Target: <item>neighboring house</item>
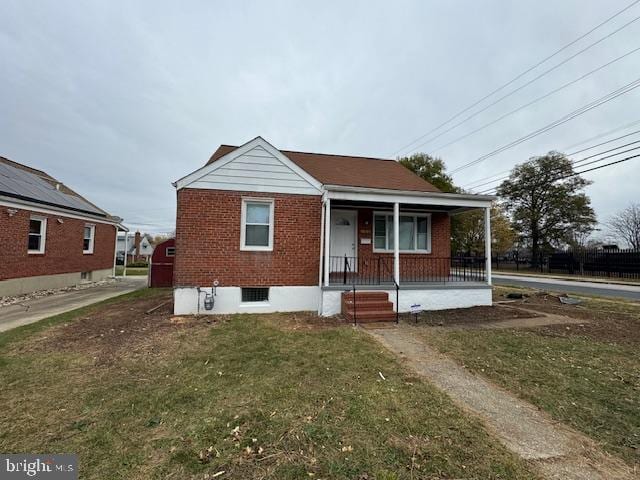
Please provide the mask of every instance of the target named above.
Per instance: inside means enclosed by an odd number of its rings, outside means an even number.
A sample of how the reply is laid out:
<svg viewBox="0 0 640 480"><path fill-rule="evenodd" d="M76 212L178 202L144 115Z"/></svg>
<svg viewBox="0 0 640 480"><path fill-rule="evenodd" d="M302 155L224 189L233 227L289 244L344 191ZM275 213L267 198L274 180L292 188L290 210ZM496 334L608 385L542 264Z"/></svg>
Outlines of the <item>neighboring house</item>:
<svg viewBox="0 0 640 480"><path fill-rule="evenodd" d="M122 230L121 219L110 215L45 172L0 157L0 246L0 296L20 294L38 290L70 286L86 281L100 281L114 274L115 246L117 231Z"/></svg>
<svg viewBox="0 0 640 480"><path fill-rule="evenodd" d="M422 309L457 308L491 304L490 242L485 242L488 259L452 259L450 248L450 216L472 209L483 209L485 216L485 228L489 231L491 196L443 193L395 161L370 158L277 150L260 136L240 147L221 145L206 165L174 183L177 190L176 252L174 272L174 308L176 314L315 310L324 316L343 312L350 319L353 315L352 290L355 284L357 293L358 320L391 319L396 303L401 311L408 311L418 303Z"/></svg>
<svg viewBox="0 0 640 480"><path fill-rule="evenodd" d="M142 235L139 231L134 233L126 232L118 235L117 252L118 263L122 264L124 260L125 245L126 245L127 255L127 263L143 261L148 263L149 259L153 253L154 249L152 242L152 238L147 234Z"/></svg>

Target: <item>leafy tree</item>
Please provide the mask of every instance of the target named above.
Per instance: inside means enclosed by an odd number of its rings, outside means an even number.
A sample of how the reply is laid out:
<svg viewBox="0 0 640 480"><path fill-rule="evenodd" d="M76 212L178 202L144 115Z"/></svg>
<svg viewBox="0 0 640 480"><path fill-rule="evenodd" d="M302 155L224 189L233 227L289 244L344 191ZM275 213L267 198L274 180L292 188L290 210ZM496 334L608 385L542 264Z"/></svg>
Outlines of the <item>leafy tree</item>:
<svg viewBox="0 0 640 480"><path fill-rule="evenodd" d="M407 157L400 158L398 161L404 166L445 193L453 193L461 191L454 185L452 177L446 173L446 167L442 159L433 157L424 153L417 153Z"/></svg>
<svg viewBox="0 0 640 480"><path fill-rule="evenodd" d="M464 253L470 255L484 252L484 211L473 210L454 216L455 221L452 225L452 250L455 252ZM516 235L510 224L509 220L502 208L496 205L491 208L492 253L502 255L506 253L513 247L516 237Z"/></svg>
<svg viewBox="0 0 640 480"><path fill-rule="evenodd" d="M592 182L575 175L571 161L562 153L552 151L545 155L533 158L529 161L515 167L509 178L500 185L496 193L504 200L504 205L511 215L512 225L531 250L533 261L536 265L541 251L570 242L573 238L592 231L596 222L595 212L590 205L590 199L581 190Z"/></svg>
<svg viewBox="0 0 640 480"><path fill-rule="evenodd" d="M636 203L632 203L631 205L619 212L610 219L607 224L610 229L616 237L622 239L633 249L640 249L640 204Z"/></svg>
<svg viewBox="0 0 640 480"><path fill-rule="evenodd" d="M484 252L484 212L476 210L453 216L451 220L452 252L471 254L478 254ZM455 185L451 176L446 173L446 167L443 160L424 153L417 153L411 156L399 159L400 163L445 193L461 193L464 191ZM495 206L492 210L492 243L494 251L498 253L504 253L510 249L515 239L515 235L502 209Z"/></svg>

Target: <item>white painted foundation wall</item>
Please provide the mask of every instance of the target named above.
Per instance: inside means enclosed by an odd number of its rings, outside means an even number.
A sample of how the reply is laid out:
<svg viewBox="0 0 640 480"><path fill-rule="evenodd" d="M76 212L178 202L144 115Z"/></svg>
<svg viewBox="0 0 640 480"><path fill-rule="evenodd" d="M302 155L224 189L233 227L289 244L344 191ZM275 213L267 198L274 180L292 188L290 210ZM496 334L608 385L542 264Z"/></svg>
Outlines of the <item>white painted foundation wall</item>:
<svg viewBox="0 0 640 480"><path fill-rule="evenodd" d="M492 289L488 287L467 288L401 289L399 293L400 312L410 312L412 304L419 304L423 310L436 310L460 308L467 308L475 306L492 306ZM341 299L342 291L327 290L322 292L322 306L321 315L328 316L339 314L341 310ZM396 290L375 290L387 292L395 310L396 296Z"/></svg>
<svg viewBox="0 0 640 480"><path fill-rule="evenodd" d="M204 305L205 294L212 291L212 287L200 287L200 299L198 301L198 289L193 287L184 288L178 287L174 289L174 314L180 315L197 314L261 313L305 311L317 311L320 299L320 288L316 286L275 286L269 288L269 302L241 303L241 287L220 287L216 288L215 302L213 310L205 310Z"/></svg>
<svg viewBox="0 0 640 480"><path fill-rule="evenodd" d="M174 289L174 314L181 315L198 314L261 313L306 311L318 311L320 305L320 314L324 316L341 314L341 296L344 291L334 290L322 290L316 286L279 286L269 288L269 302L241 303L241 287L217 287L213 310L205 310L204 301L206 293L211 293L212 287L202 287L198 298L198 289L193 287L179 287ZM435 310L472 307L492 304L492 291L490 287L480 286L478 287L418 289L399 290L400 312L409 312L412 304L420 304L423 310ZM396 294L395 290L374 290L386 292L395 309Z"/></svg>

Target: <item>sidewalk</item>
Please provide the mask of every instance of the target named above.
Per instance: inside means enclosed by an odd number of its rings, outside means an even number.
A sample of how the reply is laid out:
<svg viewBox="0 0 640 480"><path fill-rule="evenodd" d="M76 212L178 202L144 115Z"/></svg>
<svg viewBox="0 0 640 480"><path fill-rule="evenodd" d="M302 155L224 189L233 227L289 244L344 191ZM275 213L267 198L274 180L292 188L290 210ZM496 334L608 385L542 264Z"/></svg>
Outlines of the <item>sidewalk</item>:
<svg viewBox="0 0 640 480"><path fill-rule="evenodd" d="M116 282L101 286L80 290L62 293L26 301L8 306L0 307L0 333L20 326L30 324L43 319L127 293L147 287L147 277L127 277L125 278L118 278Z"/></svg>
<svg viewBox="0 0 640 480"><path fill-rule="evenodd" d="M502 280L518 280L549 285L568 286L577 284L581 286L607 290L635 292L640 294L640 284L636 283L624 283L593 280L582 277L578 279L574 278L558 277L541 274L542 275L526 274L505 274L496 272L491 275L495 278Z"/></svg>
<svg viewBox="0 0 640 480"><path fill-rule="evenodd" d="M493 274L494 276L498 275L508 277L529 277L545 279L553 279L570 281L575 282L583 282L603 284L624 285L636 286L640 287L640 279L635 281L616 278L600 277L579 276L539 273L529 273L507 270L501 270L493 269Z"/></svg>

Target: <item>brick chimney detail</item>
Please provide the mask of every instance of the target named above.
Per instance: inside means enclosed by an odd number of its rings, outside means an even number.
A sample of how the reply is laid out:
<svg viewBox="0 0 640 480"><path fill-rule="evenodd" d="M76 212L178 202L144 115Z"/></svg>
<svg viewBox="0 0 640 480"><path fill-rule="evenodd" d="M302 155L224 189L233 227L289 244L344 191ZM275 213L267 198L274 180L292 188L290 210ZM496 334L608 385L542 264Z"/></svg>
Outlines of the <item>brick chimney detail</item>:
<svg viewBox="0 0 640 480"><path fill-rule="evenodd" d="M139 231L136 231L135 234L134 242L135 248L135 256L136 260L139 258L140 252L141 235Z"/></svg>

